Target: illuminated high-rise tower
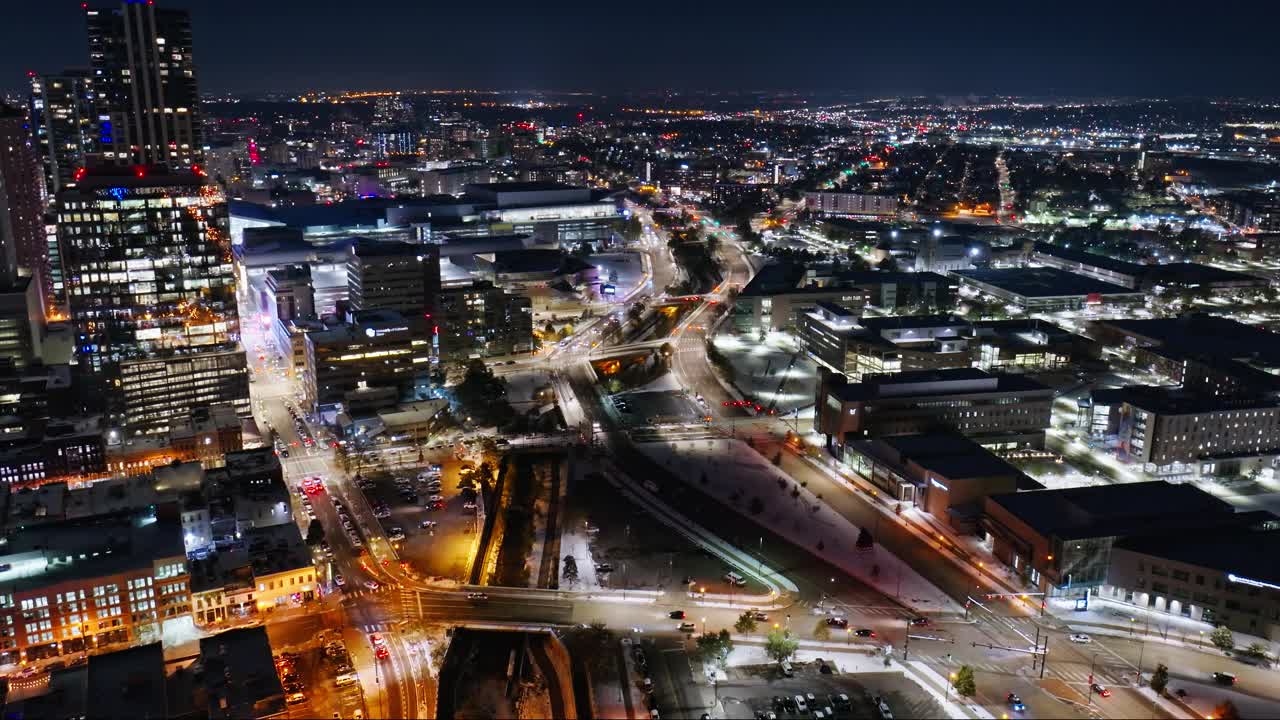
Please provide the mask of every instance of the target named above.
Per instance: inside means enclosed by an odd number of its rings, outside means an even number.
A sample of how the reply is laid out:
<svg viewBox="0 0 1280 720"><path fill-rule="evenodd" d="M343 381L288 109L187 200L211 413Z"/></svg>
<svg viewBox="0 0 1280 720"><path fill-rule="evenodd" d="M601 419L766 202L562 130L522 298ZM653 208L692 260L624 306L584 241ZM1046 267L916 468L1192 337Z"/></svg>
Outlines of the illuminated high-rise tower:
<svg viewBox="0 0 1280 720"><path fill-rule="evenodd" d="M135 432L164 432L175 418L187 417L194 407L231 402L243 415L248 413L248 379L244 353L240 346L234 271L227 229L226 203L219 189L198 172L139 168L99 168L80 176L77 185L58 194L55 208L71 323L74 327L77 363L102 381L111 417Z"/></svg>
<svg viewBox="0 0 1280 720"><path fill-rule="evenodd" d="M85 6L88 31L90 69L97 111L95 143L100 163L120 165L162 165L178 170L202 163L203 139L196 75L192 52L192 34L189 14L184 10L157 9L151 0L128 0L117 7Z"/></svg>

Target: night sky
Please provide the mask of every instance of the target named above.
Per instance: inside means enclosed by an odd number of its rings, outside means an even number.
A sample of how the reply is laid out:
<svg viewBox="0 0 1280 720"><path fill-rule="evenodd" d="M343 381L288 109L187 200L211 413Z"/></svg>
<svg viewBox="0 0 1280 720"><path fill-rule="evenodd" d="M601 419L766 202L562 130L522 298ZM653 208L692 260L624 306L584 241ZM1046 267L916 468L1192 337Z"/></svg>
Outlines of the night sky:
<svg viewBox="0 0 1280 720"><path fill-rule="evenodd" d="M195 49L202 91L243 93L352 88L473 88L620 91L628 89L756 89L832 90L866 94L1181 95L1280 95L1280 45L1273 37L1280 20L1280 3L1073 2L835 2L566 2L326 0L157 0L160 5L190 9L195 26ZM87 64L83 17L78 0L0 1L6 19L0 25L0 89L22 90L27 70L53 71Z"/></svg>

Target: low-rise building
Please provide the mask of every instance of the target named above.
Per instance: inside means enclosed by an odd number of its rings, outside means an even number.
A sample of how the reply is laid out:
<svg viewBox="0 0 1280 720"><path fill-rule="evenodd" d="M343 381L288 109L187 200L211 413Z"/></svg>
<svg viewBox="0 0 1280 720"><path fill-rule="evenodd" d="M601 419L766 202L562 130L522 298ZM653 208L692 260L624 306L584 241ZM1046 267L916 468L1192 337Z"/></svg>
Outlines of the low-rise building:
<svg viewBox="0 0 1280 720"><path fill-rule="evenodd" d="M1050 423L1053 390L1023 375L995 374L972 368L903 372L895 374L865 375L860 383L850 383L841 375L819 367L820 381L817 387L815 429L826 436L828 448L839 457L850 440L943 431L952 431L973 439L985 447L1000 450L1043 447L1044 432Z"/></svg>
<svg viewBox="0 0 1280 720"><path fill-rule="evenodd" d="M62 719L111 720L124 717L151 720L190 717L184 713L190 703L177 696L166 672L164 650L160 641L135 647L89 655L85 663L68 668L54 669L46 676L38 674L27 678L11 678L4 703L5 714L9 717Z"/></svg>
<svg viewBox="0 0 1280 720"><path fill-rule="evenodd" d="M190 614L187 563L176 505L168 504L138 511L24 527L8 534L0 559L0 665L16 662L160 639L163 622Z"/></svg>
<svg viewBox="0 0 1280 720"><path fill-rule="evenodd" d="M1030 253L1030 260L1034 263L1143 291L1161 288L1208 291L1217 294L1261 289L1269 286L1269 281L1264 278L1201 264L1185 262L1178 263L1138 264L1095 253L1058 246L1043 242L1035 242Z"/></svg>
<svg viewBox="0 0 1280 720"><path fill-rule="evenodd" d="M1105 584L1098 589L1098 596L1154 611L1190 618L1273 641L1280 640L1280 571L1274 559L1280 554L1280 532L1274 522L1262 522L1261 526L1224 531L1181 531L1118 540L1113 547Z"/></svg>
<svg viewBox="0 0 1280 720"><path fill-rule="evenodd" d="M819 302L833 303L849 309L871 306L890 314L905 308L944 311L954 306L954 281L934 273L908 273L875 271L821 272L794 263L780 262L765 265L739 293L732 309L732 321L735 331L752 334L794 328L801 315L813 311Z"/></svg>
<svg viewBox="0 0 1280 720"><path fill-rule="evenodd" d="M199 677L203 678L204 709L209 720L258 720L285 716L287 709L284 692L274 662L272 650L265 628L255 627L227 631L200 640L200 656L197 662Z"/></svg>
<svg viewBox="0 0 1280 720"><path fill-rule="evenodd" d="M960 532L970 533L976 530L981 513L983 500L986 496L1042 488L1040 484L971 439L951 433L892 436L865 440L853 440L845 444L842 461L899 502L917 505Z"/></svg>
<svg viewBox="0 0 1280 720"><path fill-rule="evenodd" d="M968 328L968 322L949 316L900 316L858 319L856 311L822 300L809 312L800 314L797 324L797 334L804 348L818 362L858 382L867 374L971 367L972 359L967 339L963 336Z"/></svg>
<svg viewBox="0 0 1280 720"><path fill-rule="evenodd" d="M958 279L961 284L1014 306L1025 312L1050 312L1066 310L1078 310L1097 305L1136 305L1145 302L1145 294L1131 288L1050 267L1026 267L1018 268L978 269L953 271L952 275Z"/></svg>
<svg viewBox="0 0 1280 720"><path fill-rule="evenodd" d="M215 547L231 547L237 545L248 530L283 525L292 525L293 517L289 490L285 484L279 460L271 448L263 447L227 454L225 467L206 471L202 492L208 512L211 544Z"/></svg>
<svg viewBox="0 0 1280 720"><path fill-rule="evenodd" d="M990 538L993 555L1040 590L1053 595L1076 595L1107 582L1113 546L1119 538L1134 538L1166 533L1171 527L1186 532L1241 527L1257 520L1252 514L1237 514L1233 506L1193 485L1154 481L1014 493L985 497L981 527Z"/></svg>
<svg viewBox="0 0 1280 720"><path fill-rule="evenodd" d="M1280 392L1280 335L1258 327L1215 315L1192 313L1175 318L1098 320L1090 323L1090 335L1102 345L1133 353L1134 362L1166 375L1186 389L1206 396L1255 396Z"/></svg>

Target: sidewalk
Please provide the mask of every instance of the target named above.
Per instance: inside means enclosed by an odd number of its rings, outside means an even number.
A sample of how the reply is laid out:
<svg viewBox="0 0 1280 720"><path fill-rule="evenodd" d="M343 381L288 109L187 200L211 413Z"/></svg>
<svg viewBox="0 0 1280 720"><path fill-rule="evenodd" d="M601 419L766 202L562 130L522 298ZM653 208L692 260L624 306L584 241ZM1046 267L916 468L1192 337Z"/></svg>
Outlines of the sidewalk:
<svg viewBox="0 0 1280 720"><path fill-rule="evenodd" d="M673 471L674 475L691 484L708 481L696 487L741 514L838 567L867 585L916 612L959 612L961 608L897 557L887 553L868 554L856 551L855 545L860 529L740 441L725 439L709 439L638 444L637 448Z"/></svg>
<svg viewBox="0 0 1280 720"><path fill-rule="evenodd" d="M1055 598L1049 601L1050 610L1057 619L1074 630L1115 637L1134 637L1197 650L1220 656L1224 653L1210 642L1210 635L1215 626L1211 623L1186 618L1095 596L1089 600L1090 609L1086 611L1074 611L1074 598ZM1244 648L1256 642L1271 650L1275 643L1264 638L1233 632L1236 647Z"/></svg>
<svg viewBox="0 0 1280 720"><path fill-rule="evenodd" d="M902 524L906 529L937 550L940 557L966 572L975 582L986 586L993 593L1019 593L1031 591L1029 586L1014 583L1006 574L998 570L1004 566L987 551L979 546L976 538L961 538L927 514L914 508L907 508L898 513L890 509L896 504L864 478L844 467L835 468L836 461L825 454L816 459L788 444L783 443L786 450L812 469L823 474L852 492L859 492L875 500L872 504L884 519ZM1022 606L1030 614L1039 611L1038 603Z"/></svg>
<svg viewBox="0 0 1280 720"><path fill-rule="evenodd" d="M900 673L913 682L943 708L948 718L979 718L983 720L992 720L993 716L980 706L956 702L955 693L947 693L946 680L917 660L904 663L892 658L887 666L884 662L884 656L878 648L863 646L863 650L856 646L850 647L845 643L798 640L800 646L793 659L802 663L821 659L831 664L841 673L857 675L863 673ZM772 660L764 653L764 638L734 635L734 648L728 658L728 666L772 664Z"/></svg>

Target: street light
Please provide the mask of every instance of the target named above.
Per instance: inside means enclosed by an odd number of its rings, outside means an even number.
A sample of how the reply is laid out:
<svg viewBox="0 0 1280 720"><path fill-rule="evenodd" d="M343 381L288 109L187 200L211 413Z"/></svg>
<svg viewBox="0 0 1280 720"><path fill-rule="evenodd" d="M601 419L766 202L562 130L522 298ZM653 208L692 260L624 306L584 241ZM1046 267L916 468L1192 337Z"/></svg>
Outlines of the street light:
<svg viewBox="0 0 1280 720"><path fill-rule="evenodd" d="M949 702L949 693L954 683L957 678L957 675L954 671L948 674L949 680L948 684L946 688L946 692L945 699Z"/></svg>
<svg viewBox="0 0 1280 720"><path fill-rule="evenodd" d="M702 634L706 635L706 622L707 618L705 616L701 618L702 626Z"/></svg>

